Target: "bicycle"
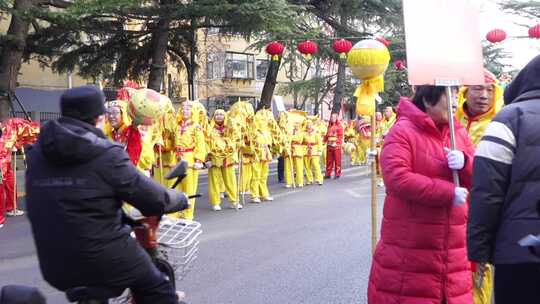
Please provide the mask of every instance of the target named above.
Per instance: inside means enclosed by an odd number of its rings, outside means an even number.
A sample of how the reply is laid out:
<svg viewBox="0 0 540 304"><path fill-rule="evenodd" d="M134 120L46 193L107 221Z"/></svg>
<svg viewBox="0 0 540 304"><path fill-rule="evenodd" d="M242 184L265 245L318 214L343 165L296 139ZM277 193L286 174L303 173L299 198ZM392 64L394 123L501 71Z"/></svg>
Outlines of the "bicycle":
<svg viewBox="0 0 540 304"><path fill-rule="evenodd" d="M125 216L127 223L132 226L137 240L150 256L156 267L164 274L176 289L176 281L183 279L190 270L197 257L199 243L198 238L202 234L201 224L195 221L178 220L165 222L160 225L161 216L157 216L133 219ZM65 292L69 301L81 304L135 304L128 289L122 288L112 288L103 286L91 287L83 286L70 289ZM173 189L187 176L187 162L181 161L164 177L169 180L176 178ZM201 196L197 194L187 197L192 198Z"/></svg>

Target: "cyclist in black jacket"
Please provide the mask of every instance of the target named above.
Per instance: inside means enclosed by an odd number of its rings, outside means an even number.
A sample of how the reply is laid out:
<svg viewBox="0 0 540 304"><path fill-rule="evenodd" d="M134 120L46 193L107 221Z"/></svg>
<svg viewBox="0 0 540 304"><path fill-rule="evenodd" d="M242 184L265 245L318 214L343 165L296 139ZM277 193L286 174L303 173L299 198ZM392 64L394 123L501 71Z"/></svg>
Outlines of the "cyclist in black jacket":
<svg viewBox="0 0 540 304"><path fill-rule="evenodd" d="M176 293L171 284L154 265L145 251L130 234L130 228L123 224L121 208L123 201L127 201L147 216L156 215L183 210L188 207L187 198L183 193L165 188L139 172L132 164L129 157L122 147L106 139L101 130L95 127L99 117L104 113L104 94L92 85L68 90L61 97L60 104L62 117L43 126L37 142L27 150L28 169L26 173L26 186L28 213L32 228L42 273L46 281L62 291L79 286L98 286L130 288L137 304L148 303L178 303Z"/></svg>

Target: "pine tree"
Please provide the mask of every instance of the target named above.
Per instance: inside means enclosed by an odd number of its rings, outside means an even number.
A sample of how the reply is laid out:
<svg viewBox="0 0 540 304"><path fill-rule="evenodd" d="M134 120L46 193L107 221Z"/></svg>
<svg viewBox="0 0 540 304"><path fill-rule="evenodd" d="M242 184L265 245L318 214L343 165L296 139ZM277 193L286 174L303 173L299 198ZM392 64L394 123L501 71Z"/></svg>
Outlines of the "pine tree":
<svg viewBox="0 0 540 304"><path fill-rule="evenodd" d="M498 3L502 10L509 13L529 19L536 20L540 19L540 1L530 1L532 0L526 1L511 0L509 1L501 1Z"/></svg>
<svg viewBox="0 0 540 304"><path fill-rule="evenodd" d="M11 15L9 27L5 35L0 35L0 118L1 119L8 117L10 112L11 98L16 88L18 76L22 61L23 55L26 49L29 31L31 26L35 29L40 28L34 17L32 12L35 12L47 10L51 7L60 8L64 8L72 4L71 2L62 0L16 0L12 1L6 0L0 0L0 18L4 18L8 15Z"/></svg>
<svg viewBox="0 0 540 304"><path fill-rule="evenodd" d="M483 45L484 64L485 68L486 68L497 76L500 76L506 70L511 66L503 62L503 60L509 58L510 54L501 47L493 44Z"/></svg>
<svg viewBox="0 0 540 304"><path fill-rule="evenodd" d="M63 12L43 14L38 17L49 22L50 26L32 34L26 56L37 53L44 64L51 62L54 70L61 72L77 69L82 76L92 78L102 77L110 80L116 86L126 78L137 79L148 79L148 87L159 91L166 60L187 69L189 81L193 82L197 68L196 57L196 31L203 28L218 28L224 33L238 34L247 37L267 31L281 31L296 13L297 8L283 0L270 1L258 0L195 0L187 2L176 0L142 1L134 0L87 0L77 2Z"/></svg>

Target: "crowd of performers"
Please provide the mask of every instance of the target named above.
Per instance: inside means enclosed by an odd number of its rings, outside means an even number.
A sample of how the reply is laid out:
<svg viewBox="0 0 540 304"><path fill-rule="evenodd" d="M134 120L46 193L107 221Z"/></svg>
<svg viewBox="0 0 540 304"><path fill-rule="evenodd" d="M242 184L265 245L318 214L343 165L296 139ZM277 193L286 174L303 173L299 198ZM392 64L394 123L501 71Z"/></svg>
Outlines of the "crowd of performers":
<svg viewBox="0 0 540 304"><path fill-rule="evenodd" d="M345 129L345 139L344 152L351 156L351 163L353 166L358 165L366 165L373 159L377 162L378 186L383 186L378 155L380 155L381 149L383 145L384 139L390 129L396 121L397 116L394 110L390 105L384 108L383 112L376 112L375 141L376 153L371 153L371 131L370 116L359 116L354 120L349 121Z"/></svg>
<svg viewBox="0 0 540 304"><path fill-rule="evenodd" d="M226 197L231 208L242 209L245 202L259 203L273 200L268 187L269 165L273 159L280 158L284 163L284 182L286 188L301 188L308 185L323 185L323 178L341 177L342 154L350 155L353 165L363 165L368 163L371 131L369 117L360 117L343 123L335 112L327 122L316 116L310 116L305 112L296 110L282 111L276 119L270 110L264 109L255 112L252 104L244 101L235 102L228 111L216 109L210 118L204 106L199 101L184 101L176 111L171 101L165 96L151 90L138 88L136 84L128 83L117 93L117 99L106 103L106 113L102 126L104 133L112 140L123 145L131 160L138 169L158 182L169 187L174 183L163 177L180 159L188 162L188 175L178 187L188 195L197 194L199 175L202 169L208 169L208 200L214 211L222 210L222 200ZM5 222L5 216L23 215L22 211L16 208L16 183L13 172L13 151L23 152L23 145L35 141L40 127L20 119L11 119L0 128L5 133L0 138L0 158L2 162L2 182L0 188L0 226ZM394 122L396 117L391 107L386 107L383 114L377 113L376 142L379 149L382 145L382 139ZM191 199L191 208L170 216L190 220L194 219L195 199ZM158 104L161 115L152 117L141 115L145 111L133 108L141 105L149 110L159 110L151 107L153 101ZM127 205L126 212L138 212Z"/></svg>
<svg viewBox="0 0 540 304"><path fill-rule="evenodd" d="M332 114L329 123L316 116L311 116L302 111L292 110L281 112L276 119L270 110L264 109L255 112L251 103L243 101L235 102L228 111L216 109L210 118L204 106L199 101L184 101L176 111L168 98L162 95L156 97L167 104L165 114L150 124L136 124L130 112L130 98L136 98L139 91L154 91L127 86L119 91L117 99L106 104L107 111L103 128L108 137L124 146L132 161L140 170L160 183L171 186L164 176L179 160L188 161L189 172L178 188L189 196L197 193L200 170L208 168L208 192L209 202L215 212L222 209L222 200L226 197L231 208L241 209L245 202L259 203L273 200L268 187L269 165L274 158L283 157L285 188L301 188L307 185L323 185L323 168L326 167L324 178L330 178L333 172L336 179L341 176L341 157L343 152L350 154L356 166L365 163L371 128L363 117L348 123L341 123L337 114ZM382 136L396 119L392 109L388 108L378 121L379 147L382 143ZM177 218L194 219L195 199L191 199L191 208L172 216Z"/></svg>

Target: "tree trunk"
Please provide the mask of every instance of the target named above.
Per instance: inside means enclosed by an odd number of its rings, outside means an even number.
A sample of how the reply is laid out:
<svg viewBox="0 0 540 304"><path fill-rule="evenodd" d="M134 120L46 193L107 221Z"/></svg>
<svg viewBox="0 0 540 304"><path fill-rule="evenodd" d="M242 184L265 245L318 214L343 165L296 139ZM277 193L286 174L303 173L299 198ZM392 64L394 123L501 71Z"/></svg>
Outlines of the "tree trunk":
<svg viewBox="0 0 540 304"><path fill-rule="evenodd" d="M342 101L344 94L345 69L345 63L341 61L340 61L338 66L338 70L337 79L334 95L333 102L332 113L339 113L339 112L341 108Z"/></svg>
<svg viewBox="0 0 540 304"><path fill-rule="evenodd" d="M264 108L271 109L272 98L275 88L277 81L277 77L281 61L281 56L278 61L271 60L267 73L265 81L261 95L261 100L257 108L257 110Z"/></svg>
<svg viewBox="0 0 540 304"><path fill-rule="evenodd" d="M29 11L33 5L32 0L14 0L14 9L17 13L13 15L6 35L7 37L1 49L0 56L0 120L9 117L10 113L10 101L9 94L13 94L17 86L18 75L21 65L23 53L26 46L26 39L28 35L30 20L23 18L18 14Z"/></svg>
<svg viewBox="0 0 540 304"><path fill-rule="evenodd" d="M158 21L157 26L152 35L152 41L151 64L147 88L160 92L163 79L163 75L166 65L166 58L168 47L170 23L170 18L164 17ZM161 0L159 5L165 5L170 4L170 0Z"/></svg>
<svg viewBox="0 0 540 304"><path fill-rule="evenodd" d="M322 85L321 85L318 90L315 91L313 98L314 108L313 115L318 115L319 113L319 106L320 108L319 97L320 92L322 89ZM320 59L318 56L315 69L315 76L316 78L320 78L321 76L321 68Z"/></svg>
<svg viewBox="0 0 540 304"><path fill-rule="evenodd" d="M344 95L345 69L346 70L345 62L343 60L339 60L338 65L338 71L336 84L333 101L332 109L331 113L339 113L341 109L342 102ZM347 24L347 17L348 9L345 4L347 2L342 2L340 13L340 25L345 28ZM338 35L342 34L339 29L335 31Z"/></svg>
<svg viewBox="0 0 540 304"><path fill-rule="evenodd" d="M190 62L188 75L189 97L190 100L196 100L198 97L197 91L196 80L197 76L196 75L197 71L196 70L197 66L196 62L197 46L197 19L192 17L191 22L191 35L192 42L190 56Z"/></svg>

